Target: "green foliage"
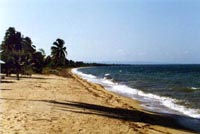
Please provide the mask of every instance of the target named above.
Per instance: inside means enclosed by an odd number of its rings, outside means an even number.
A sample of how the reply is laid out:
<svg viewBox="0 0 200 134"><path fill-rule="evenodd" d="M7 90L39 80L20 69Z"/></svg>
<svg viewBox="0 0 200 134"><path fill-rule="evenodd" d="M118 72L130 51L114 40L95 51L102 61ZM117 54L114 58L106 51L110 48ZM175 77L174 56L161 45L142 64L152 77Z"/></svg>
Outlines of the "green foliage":
<svg viewBox="0 0 200 134"><path fill-rule="evenodd" d="M64 40L58 38L53 44L53 46L51 48L51 53L53 66L57 67L60 66L64 66L65 64L66 56L67 54L66 47L64 47L65 42L64 41Z"/></svg>
<svg viewBox="0 0 200 134"><path fill-rule="evenodd" d="M44 59L45 61L44 56L41 52L35 52L33 55L33 60L32 58L33 65L32 63L33 69L33 71L37 73L42 73L42 70L44 66Z"/></svg>
<svg viewBox="0 0 200 134"><path fill-rule="evenodd" d="M52 61L51 56L47 56L44 61L45 66L50 67L52 66Z"/></svg>
<svg viewBox="0 0 200 134"><path fill-rule="evenodd" d="M19 78L19 74L22 73L30 73L34 72L39 73L50 73L57 74L60 72L64 73L63 68L77 67L88 66L101 66L105 64L87 63L83 63L82 61L78 62L76 62L72 60L67 60L66 55L67 57L67 51L65 46L63 45L65 44L64 40L58 38L54 43L53 41L53 45L51 48L51 54L50 56L46 56L45 52L43 49L39 49L39 51L36 51L36 47L32 44L31 38L22 36L21 32L16 31L14 27L10 27L6 32L3 40L0 46L1 52L0 58L6 63L1 65L2 72L7 74L8 75L12 73L18 74L16 75L18 80ZM59 70L61 69L62 71Z"/></svg>
<svg viewBox="0 0 200 134"><path fill-rule="evenodd" d="M34 66L32 65L39 66L38 64L42 64L41 61L41 57L44 58L42 54L38 54L34 45L32 45L32 43L31 38L27 37L23 37L20 32L16 31L14 27L11 27L6 31L4 39L1 44L1 58L5 63L6 64L2 65L2 72L6 73L8 75L11 73L16 73L17 79L19 79L19 74L22 73L29 71L27 72L32 72L32 70ZM42 66L39 70L38 72L42 72L41 71Z"/></svg>
<svg viewBox="0 0 200 134"><path fill-rule="evenodd" d="M22 50L24 49L25 43L23 40L23 38L20 32L15 31L15 28L10 27L6 32L4 39L4 40L1 45L1 59L5 61L5 70L7 74L7 75L11 72L9 71L14 71L17 75L17 79L19 79L19 73L23 64L23 58L25 58Z"/></svg>

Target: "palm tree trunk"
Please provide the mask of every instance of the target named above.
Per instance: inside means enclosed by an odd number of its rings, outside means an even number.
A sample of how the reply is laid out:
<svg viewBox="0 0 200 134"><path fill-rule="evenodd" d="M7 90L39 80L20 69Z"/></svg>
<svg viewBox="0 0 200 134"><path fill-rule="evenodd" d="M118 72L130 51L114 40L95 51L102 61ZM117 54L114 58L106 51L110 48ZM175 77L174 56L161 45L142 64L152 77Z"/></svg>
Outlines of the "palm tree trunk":
<svg viewBox="0 0 200 134"><path fill-rule="evenodd" d="M9 74L9 67L6 66L6 75L8 78Z"/></svg>
<svg viewBox="0 0 200 134"><path fill-rule="evenodd" d="M16 76L17 80L20 80L19 75L20 71L20 67L18 63L17 62L16 71Z"/></svg>
<svg viewBox="0 0 200 134"><path fill-rule="evenodd" d="M17 60L16 73L17 80L20 80L19 76L20 70L20 55Z"/></svg>
<svg viewBox="0 0 200 134"><path fill-rule="evenodd" d="M19 77L19 73L18 71L16 75L18 81L19 79L20 81Z"/></svg>

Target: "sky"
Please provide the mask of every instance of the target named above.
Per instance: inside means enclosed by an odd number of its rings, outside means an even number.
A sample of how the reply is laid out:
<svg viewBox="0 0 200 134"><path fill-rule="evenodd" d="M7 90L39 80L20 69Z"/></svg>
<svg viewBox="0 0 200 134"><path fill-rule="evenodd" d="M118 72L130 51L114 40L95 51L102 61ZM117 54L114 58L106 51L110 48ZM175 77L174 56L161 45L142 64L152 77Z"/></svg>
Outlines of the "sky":
<svg viewBox="0 0 200 134"><path fill-rule="evenodd" d="M38 49L43 48L48 56L51 52L51 47L54 41L58 38L64 39L68 54L67 58L77 61L94 62L128 63L200 63L200 1L196 0L0 0L0 39L3 40L6 30L10 27L15 27L16 30L21 32L24 36L28 36L32 39L33 43Z"/></svg>

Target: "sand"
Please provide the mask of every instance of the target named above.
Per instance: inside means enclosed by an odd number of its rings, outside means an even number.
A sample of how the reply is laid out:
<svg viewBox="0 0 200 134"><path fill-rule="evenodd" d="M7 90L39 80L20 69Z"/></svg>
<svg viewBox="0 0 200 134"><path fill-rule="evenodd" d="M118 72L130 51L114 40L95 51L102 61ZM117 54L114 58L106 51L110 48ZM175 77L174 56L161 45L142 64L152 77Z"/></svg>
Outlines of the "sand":
<svg viewBox="0 0 200 134"><path fill-rule="evenodd" d="M15 80L15 77L8 77L0 84L0 133L5 134L83 134L143 134L166 134L171 133L176 134L192 133L178 125L169 117L148 112L142 109L138 102L115 94L105 90L104 88L99 85L90 83L82 79L75 75L70 74L65 77L50 75L35 75L30 78L23 78L19 81Z"/></svg>

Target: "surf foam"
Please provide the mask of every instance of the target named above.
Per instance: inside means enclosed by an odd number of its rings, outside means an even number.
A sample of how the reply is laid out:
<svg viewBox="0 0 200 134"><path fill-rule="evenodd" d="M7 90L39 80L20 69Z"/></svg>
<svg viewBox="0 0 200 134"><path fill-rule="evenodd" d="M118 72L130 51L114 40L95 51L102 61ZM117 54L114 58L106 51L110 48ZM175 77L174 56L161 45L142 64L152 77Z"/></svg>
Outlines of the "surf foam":
<svg viewBox="0 0 200 134"><path fill-rule="evenodd" d="M146 109L154 112L158 112L158 109L160 113L176 114L185 115L190 117L200 119L200 110L197 109L187 108L185 106L177 104L176 103L178 100L167 97L160 96L150 93L146 93L140 90L128 87L128 86L117 83L115 83L112 81L108 79L103 78L99 78L91 74L85 74L77 70L79 69L76 68L74 69L72 69L72 73L74 73L78 75L84 79L88 81L103 85L107 90L111 91L130 98L135 99L136 99L142 102L142 106L146 108Z"/></svg>

